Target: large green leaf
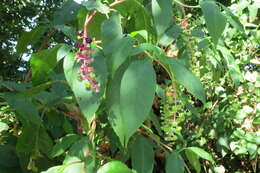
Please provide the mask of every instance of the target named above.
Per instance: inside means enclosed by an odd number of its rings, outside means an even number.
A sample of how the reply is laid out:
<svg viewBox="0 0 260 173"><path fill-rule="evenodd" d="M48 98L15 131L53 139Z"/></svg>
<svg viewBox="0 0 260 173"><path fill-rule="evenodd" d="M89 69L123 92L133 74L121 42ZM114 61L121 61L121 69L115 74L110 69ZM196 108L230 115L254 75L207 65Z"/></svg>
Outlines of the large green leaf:
<svg viewBox="0 0 260 173"><path fill-rule="evenodd" d="M32 30L31 31L22 33L22 34L18 41L16 48L16 53L18 54L23 53L28 51L27 46L32 45L36 42L38 41L38 40L43 34L47 28L46 27L38 26L36 27Z"/></svg>
<svg viewBox="0 0 260 173"><path fill-rule="evenodd" d="M123 37L122 30L122 28L120 24L121 23L119 14L115 13L115 14L111 16L108 20L104 21L101 28L102 40L103 45L104 49L104 53L107 58L108 65L109 69L109 72L113 75L120 65L126 60L130 53L132 46L134 40L130 37Z"/></svg>
<svg viewBox="0 0 260 173"><path fill-rule="evenodd" d="M151 173L153 172L154 162L154 153L153 148L150 141L144 137L140 136L138 136L135 142L132 146L131 155L132 167L139 173Z"/></svg>
<svg viewBox="0 0 260 173"><path fill-rule="evenodd" d="M32 68L32 79L34 84L39 84L43 82L47 77L50 72L53 71L53 70L57 63L57 59L56 58L57 52L62 45L63 44L58 44L53 48L49 50L43 50L31 55L30 63Z"/></svg>
<svg viewBox="0 0 260 173"><path fill-rule="evenodd" d="M64 153L73 143L79 139L79 136L75 134L69 134L65 136L60 139L59 140L53 148L51 154L52 157L56 157Z"/></svg>
<svg viewBox="0 0 260 173"><path fill-rule="evenodd" d="M227 65L228 69L228 70L233 81L236 86L239 85L239 84L242 80L242 75L238 65L236 64L235 59L229 50L225 47L219 46L218 48L222 54L225 61Z"/></svg>
<svg viewBox="0 0 260 173"><path fill-rule="evenodd" d="M214 161L212 157L209 153L202 149L197 147L189 147L185 149L188 150L189 150L193 152L199 156L200 157L211 162L212 163L214 163Z"/></svg>
<svg viewBox="0 0 260 173"><path fill-rule="evenodd" d="M226 17L223 15L214 1L201 1L200 5L201 5L204 18L205 18L207 28L214 44L216 45L225 28L226 24Z"/></svg>
<svg viewBox="0 0 260 173"><path fill-rule="evenodd" d="M173 152L167 157L166 164L166 173L184 173L184 162L183 160L178 153L174 152Z"/></svg>
<svg viewBox="0 0 260 173"><path fill-rule="evenodd" d="M170 68L176 80L187 89L190 93L196 97L204 103L206 102L204 89L202 84L198 78L193 74L181 63L177 60L172 58L169 58Z"/></svg>
<svg viewBox="0 0 260 173"><path fill-rule="evenodd" d="M193 168L196 170L196 173L200 173L201 169L201 165L199 159L199 158L194 152L189 150L185 150L185 154Z"/></svg>
<svg viewBox="0 0 260 173"><path fill-rule="evenodd" d="M112 161L110 162L109 162L104 165L100 168L99 169L97 172L98 173L133 173L126 165L121 162L117 161Z"/></svg>
<svg viewBox="0 0 260 173"><path fill-rule="evenodd" d="M152 0L151 4L152 6L152 13L154 21L155 29L156 29L158 38L160 38L166 30L172 23L173 22L172 13L172 1L170 0Z"/></svg>
<svg viewBox="0 0 260 173"><path fill-rule="evenodd" d="M126 146L129 139L133 134L140 126L147 117L151 109L152 104L155 93L156 82L154 69L150 60L146 58L144 59L136 60L132 62L123 74L118 75L120 81L122 75L121 83L117 82L115 85L118 87L113 88L118 90L111 94L114 98L113 105L110 112L110 121L114 130L119 137L122 144Z"/></svg>
<svg viewBox="0 0 260 173"><path fill-rule="evenodd" d="M84 81L80 81L78 78L78 72L77 72L80 66L80 64L76 62L74 53L71 53L66 56L64 60L64 64L63 65L66 78L78 102L82 112L84 116L88 121L89 122L91 122L94 117L94 115L98 108L101 102L102 97L105 89L107 73L106 68L105 60L103 56L98 53L98 51L95 51L92 56L94 57L93 67L94 67L97 78L100 83L101 87L100 91L97 93L87 89L85 85Z"/></svg>
<svg viewBox="0 0 260 173"><path fill-rule="evenodd" d="M182 30L180 26L176 25L172 25L169 29L167 29L160 39L159 43L162 45L167 47L167 46L173 42L173 40L177 39L181 33Z"/></svg>

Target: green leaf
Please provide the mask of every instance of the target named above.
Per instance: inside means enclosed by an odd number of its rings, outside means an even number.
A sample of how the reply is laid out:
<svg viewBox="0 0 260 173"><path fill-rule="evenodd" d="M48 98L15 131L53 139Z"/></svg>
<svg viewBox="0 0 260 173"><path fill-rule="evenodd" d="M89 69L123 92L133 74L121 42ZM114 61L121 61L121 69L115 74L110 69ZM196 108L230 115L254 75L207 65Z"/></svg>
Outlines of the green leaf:
<svg viewBox="0 0 260 173"><path fill-rule="evenodd" d="M35 105L30 102L30 101L23 97L19 97L15 94L5 93L4 96L5 99L9 104L12 108L16 110L18 118L23 122L21 123L30 122L30 124L40 125L42 123L40 117L36 108Z"/></svg>
<svg viewBox="0 0 260 173"><path fill-rule="evenodd" d="M36 53L32 54L30 61L30 62L32 69L32 79L34 84L39 84L43 82L47 77L50 72L53 71L53 70L57 63L57 59L56 58L57 52L62 45L60 43L50 50L43 50Z"/></svg>
<svg viewBox="0 0 260 173"><path fill-rule="evenodd" d="M160 38L166 30L172 23L173 22L172 13L172 1L170 0L152 0L151 5L152 13L154 21L155 28L157 33L157 37Z"/></svg>
<svg viewBox="0 0 260 173"><path fill-rule="evenodd" d="M88 0L87 2L83 2L82 5L84 6L89 10L97 10L102 13L105 14L109 13L109 7L106 5L100 2L102 1L99 0Z"/></svg>
<svg viewBox="0 0 260 173"><path fill-rule="evenodd" d="M204 89L202 84L198 78L193 74L181 63L177 60L172 58L169 58L170 68L176 80L187 89L190 93L196 97L204 103L206 102Z"/></svg>
<svg viewBox="0 0 260 173"><path fill-rule="evenodd" d="M8 124L4 123L5 122L0 122L0 133L9 129L9 128Z"/></svg>
<svg viewBox="0 0 260 173"><path fill-rule="evenodd" d="M220 46L218 48L222 54L225 61L227 65L228 69L228 70L233 81L236 86L240 85L239 84L242 80L243 79L242 76L239 66L236 64L235 59L228 49L224 47Z"/></svg>
<svg viewBox="0 0 260 173"><path fill-rule="evenodd" d="M84 138L83 136L80 140L73 144L65 158L63 162L63 163L67 164L76 159L78 160L82 160L83 161L87 159L93 160L93 151L91 143L86 135Z"/></svg>
<svg viewBox="0 0 260 173"><path fill-rule="evenodd" d="M49 81L49 82L44 83L31 88L21 92L16 95L19 96L30 96L38 93L45 90L46 89L50 87L53 83L53 81Z"/></svg>
<svg viewBox="0 0 260 173"><path fill-rule="evenodd" d="M59 139L59 140L52 149L51 153L51 157L53 158L58 156L64 153L75 141L79 140L79 136L75 134L69 134L65 136Z"/></svg>
<svg viewBox="0 0 260 173"><path fill-rule="evenodd" d="M61 166L60 166L56 166L52 167L45 171L41 172L42 173L57 173L60 167L61 169Z"/></svg>
<svg viewBox="0 0 260 173"><path fill-rule="evenodd" d="M60 47L58 51L57 52L57 62L58 62L62 59L67 55L69 54L73 47L69 45L65 44L61 47Z"/></svg>
<svg viewBox="0 0 260 173"><path fill-rule="evenodd" d="M164 33L160 39L159 43L162 45L167 47L170 44L176 39L178 38L181 33L182 30L180 26L176 25L172 25L169 29L167 29L165 33Z"/></svg>
<svg viewBox="0 0 260 173"><path fill-rule="evenodd" d="M195 169L197 173L200 173L201 169L201 165L199 161L199 156L198 158L197 154L192 151L188 150L185 150L186 157L187 157L190 163L194 169Z"/></svg>
<svg viewBox="0 0 260 173"><path fill-rule="evenodd" d="M39 129L41 127L31 124L27 124L23 126L21 135L19 136L16 147L17 152L22 152L35 153L39 151L38 143L38 139Z"/></svg>
<svg viewBox="0 0 260 173"><path fill-rule="evenodd" d="M124 61L126 60L130 53L133 43L134 40L130 37L123 37L122 30L122 28L120 24L120 18L119 14L115 13L108 20L104 21L101 27L102 41L104 49L104 53L108 60L107 59L109 70L109 71L112 75L113 76L115 72Z"/></svg>
<svg viewBox="0 0 260 173"><path fill-rule="evenodd" d="M207 28L214 44L217 45L218 41L222 34L225 28L226 24L226 18L221 12L214 1L201 1L200 5L201 5L204 18L205 18Z"/></svg>
<svg viewBox="0 0 260 173"><path fill-rule="evenodd" d="M166 173L184 173L184 162L183 160L178 153L174 152L173 152L167 157L166 164Z"/></svg>
<svg viewBox="0 0 260 173"><path fill-rule="evenodd" d="M140 136L138 136L134 144L132 145L131 154L132 167L139 173L151 173L153 172L154 162L154 153L153 148L150 141L144 137Z"/></svg>
<svg viewBox="0 0 260 173"><path fill-rule="evenodd" d="M15 167L19 165L19 161L16 155L15 147L14 147L10 145L2 145L1 143L0 148L0 166L13 167ZM1 172L1 168L0 170Z"/></svg>
<svg viewBox="0 0 260 173"><path fill-rule="evenodd" d="M47 29L46 27L38 26L36 27L32 30L30 32L26 32L22 33L22 34L18 41L16 48L16 53L19 54L23 53L28 51L27 46L31 45L33 46L40 38L46 30Z"/></svg>
<svg viewBox="0 0 260 173"><path fill-rule="evenodd" d="M100 168L99 169L97 172L98 173L133 173L126 165L119 161L113 161L109 162L104 165Z"/></svg>
<svg viewBox="0 0 260 173"><path fill-rule="evenodd" d="M63 65L66 79L68 82L78 102L82 112L84 116L88 121L90 123L94 117L94 115L98 108L101 102L102 97L105 89L107 74L105 60L103 56L98 53L98 51L94 51L92 55L94 58L93 66L95 70L95 73L99 82L101 87L99 92L97 93L86 88L85 82L78 79L78 72L77 72L80 66L80 64L76 62L74 53L71 53L66 56L64 60L64 64Z"/></svg>
<svg viewBox="0 0 260 173"><path fill-rule="evenodd" d="M77 41L77 38L76 29L72 27L64 25L58 25L54 26L55 30L56 28L57 30L62 32L68 37L72 40L75 41Z"/></svg>
<svg viewBox="0 0 260 173"><path fill-rule="evenodd" d="M78 11L82 6L73 1L68 1L64 3L63 3L62 7L59 9L55 11L54 16L54 22L53 20L54 25L63 25L70 21L76 20L76 16Z"/></svg>
<svg viewBox="0 0 260 173"><path fill-rule="evenodd" d="M41 127L39 130L38 137L37 136L38 144L40 152L48 156L49 157L50 157L52 148L53 148L53 142L51 138L48 134L45 128Z"/></svg>
<svg viewBox="0 0 260 173"><path fill-rule="evenodd" d="M188 150L189 150L193 152L199 156L200 157L211 162L212 163L214 163L214 161L212 157L209 153L202 149L197 147L189 147L185 149Z"/></svg>
<svg viewBox="0 0 260 173"><path fill-rule="evenodd" d="M233 14L231 10L220 3L219 3L224 10L225 11L224 15L226 16L228 22L235 28L239 31L243 33L244 34L245 34L245 30L243 26L239 20L239 18Z"/></svg>
<svg viewBox="0 0 260 173"><path fill-rule="evenodd" d="M116 133L118 135L123 146L126 146L129 139L140 126L147 117L151 109L153 100L155 93L156 83L155 74L152 63L149 59L145 58L146 59L136 60L132 62L123 74L121 82L119 86L119 96L114 98L119 101L114 101L115 105L115 109L112 108L109 119L112 125L112 126Z"/></svg>

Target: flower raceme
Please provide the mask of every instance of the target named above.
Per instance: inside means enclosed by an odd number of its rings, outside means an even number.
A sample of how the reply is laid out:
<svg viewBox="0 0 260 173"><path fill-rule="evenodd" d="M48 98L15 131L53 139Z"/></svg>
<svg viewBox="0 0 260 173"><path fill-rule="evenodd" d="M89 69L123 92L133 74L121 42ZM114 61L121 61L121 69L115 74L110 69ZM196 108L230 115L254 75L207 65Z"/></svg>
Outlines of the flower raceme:
<svg viewBox="0 0 260 173"><path fill-rule="evenodd" d="M100 85L97 80L94 71L95 70L93 66L91 66L91 64L93 61L94 60L92 56L93 50L92 48L91 50L91 44L90 44L92 40L89 38L85 38L88 39L88 40L86 44L78 43L74 46L79 49L79 51L76 55L75 57L77 62L81 64L80 69L79 67L78 71L80 78L80 80L85 81L86 81L86 88L90 89L96 92L99 92L100 88Z"/></svg>

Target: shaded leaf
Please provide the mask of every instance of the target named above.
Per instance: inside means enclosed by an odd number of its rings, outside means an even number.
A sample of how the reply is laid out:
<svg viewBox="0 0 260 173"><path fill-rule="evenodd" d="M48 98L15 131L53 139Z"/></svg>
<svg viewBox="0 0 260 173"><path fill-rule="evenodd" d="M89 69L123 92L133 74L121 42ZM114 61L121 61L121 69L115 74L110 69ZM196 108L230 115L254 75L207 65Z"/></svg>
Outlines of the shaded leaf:
<svg viewBox="0 0 260 173"><path fill-rule="evenodd" d="M52 150L51 153L51 157L56 157L64 153L73 143L79 139L79 136L74 134L69 134L65 136L60 139L59 140L55 145Z"/></svg>
<svg viewBox="0 0 260 173"><path fill-rule="evenodd" d="M36 53L32 54L30 61L30 62L32 69L32 76L33 84L39 84L43 82L47 77L50 72L53 71L53 70L57 63L57 59L56 58L57 52L62 45L60 43L53 48L49 50L43 50Z"/></svg>
<svg viewBox="0 0 260 173"><path fill-rule="evenodd" d="M189 161L192 166L196 171L198 173L200 173L201 169L201 165L199 161L199 157L192 151L188 150L185 150L186 157L187 157Z"/></svg>
<svg viewBox="0 0 260 173"><path fill-rule="evenodd" d="M22 34L18 41L16 48L16 53L19 54L23 53L28 51L27 46L32 45L37 41L38 41L43 34L46 30L47 29L46 27L38 26L31 30L32 31L22 33Z"/></svg>
<svg viewBox="0 0 260 173"><path fill-rule="evenodd" d="M171 58L170 57L169 62L171 66L171 71L173 74L176 80L187 89L190 93L196 97L204 103L206 102L204 89L202 84L198 78L193 74L181 63L178 60Z"/></svg>
<svg viewBox="0 0 260 173"><path fill-rule="evenodd" d="M182 158L180 157L178 153L174 152L173 152L167 157L166 164L166 173L184 173L184 162Z"/></svg>
<svg viewBox="0 0 260 173"><path fill-rule="evenodd" d="M76 29L72 27L64 25L58 25L54 26L55 30L56 28L57 30L62 32L68 37L72 40L75 41L77 41L77 38Z"/></svg>
<svg viewBox="0 0 260 173"><path fill-rule="evenodd" d="M224 59L225 59L228 69L228 70L233 81L236 86L239 85L239 84L242 80L242 76L239 66L236 64L235 59L231 53L227 48L220 46L218 48L222 54Z"/></svg>
<svg viewBox="0 0 260 173"><path fill-rule="evenodd" d="M169 27L173 20L172 15L172 1L168 0L152 0L151 5L152 13L154 21L155 28L157 32L157 37L160 38L166 30Z"/></svg>
<svg viewBox="0 0 260 173"><path fill-rule="evenodd" d="M144 137L140 136L138 136L135 142L132 146L131 155L132 167L139 173L151 173L153 172L154 162L154 153L153 148L150 141Z"/></svg>
<svg viewBox="0 0 260 173"><path fill-rule="evenodd" d="M22 121L22 123L28 122L33 125L39 125L42 123L37 110L35 106L28 100L23 97L19 97L15 94L5 93L4 97L5 99L9 104L17 113L18 118Z"/></svg>
<svg viewBox="0 0 260 173"><path fill-rule="evenodd" d="M201 1L200 5L201 5L204 18L205 18L207 28L214 44L216 45L224 30L226 25L226 18L221 12L214 1Z"/></svg>
<svg viewBox="0 0 260 173"><path fill-rule="evenodd" d="M159 43L162 45L167 47L170 44L176 39L178 38L181 33L182 30L180 26L176 25L172 25L169 29L167 29L165 33L164 33L160 39Z"/></svg>

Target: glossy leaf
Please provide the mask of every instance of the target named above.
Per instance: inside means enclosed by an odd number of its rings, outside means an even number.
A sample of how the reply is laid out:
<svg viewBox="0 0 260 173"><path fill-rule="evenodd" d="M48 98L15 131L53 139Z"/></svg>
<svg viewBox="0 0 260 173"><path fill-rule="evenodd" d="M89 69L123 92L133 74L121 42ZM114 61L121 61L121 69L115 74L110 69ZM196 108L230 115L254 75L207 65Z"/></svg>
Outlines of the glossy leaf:
<svg viewBox="0 0 260 173"><path fill-rule="evenodd" d="M216 45L224 30L226 25L226 17L223 15L214 1L201 1L201 3L200 4L202 9L203 15L205 19L207 28L214 44Z"/></svg>
<svg viewBox="0 0 260 173"><path fill-rule="evenodd" d="M236 86L239 85L239 84L242 80L243 79L242 76L239 66L236 64L235 59L234 57L228 49L224 47L220 46L218 48L222 54L224 59L225 59L228 69L228 70L233 81Z"/></svg>
<svg viewBox="0 0 260 173"><path fill-rule="evenodd" d="M74 134L69 134L65 136L60 139L59 140L53 148L51 152L51 157L56 157L62 154L74 143L78 140L79 140L79 136Z"/></svg>
<svg viewBox="0 0 260 173"><path fill-rule="evenodd" d="M119 161L113 161L109 162L104 165L100 168L99 169L97 172L98 173L133 173L126 165Z"/></svg>
<svg viewBox="0 0 260 173"><path fill-rule="evenodd" d="M189 150L193 152L199 156L200 157L211 162L212 163L214 163L214 161L212 157L209 153L202 149L197 147L189 147L185 149L188 150Z"/></svg>
<svg viewBox="0 0 260 173"><path fill-rule="evenodd" d="M97 93L90 90L86 88L84 81L80 81L78 78L78 74L77 72L79 68L80 65L76 62L74 53L71 53L66 56L64 60L64 64L63 65L66 79L68 82L77 100L85 118L90 122L91 122L94 117L94 113L96 112L98 108L104 91L104 86L105 88L107 74L105 60L103 56L98 53L98 51L97 51L93 53L94 60L95 59L93 64L97 78L100 83L101 87L100 91Z"/></svg>
<svg viewBox="0 0 260 173"><path fill-rule="evenodd" d="M155 93L156 82L154 69L150 60L145 58L146 59L137 60L132 62L123 74L120 86L120 91L119 98L116 98L120 101L116 112L115 110L110 117L110 121L117 135L118 135L123 146L126 146L129 139L140 126L147 117L151 109L152 104Z"/></svg>
<svg viewBox="0 0 260 173"><path fill-rule="evenodd" d="M201 169L201 165L199 159L199 157L194 152L189 150L185 150L186 157L187 157L189 161L192 166L196 171L196 173L200 173Z"/></svg>
<svg viewBox="0 0 260 173"><path fill-rule="evenodd" d="M151 2L152 16L153 14L154 23L158 38L160 38L162 35L171 24L173 20L172 15L172 1L170 0L152 0Z"/></svg>
<svg viewBox="0 0 260 173"><path fill-rule="evenodd" d="M57 52L62 45L60 43L53 48L49 50L43 50L31 55L30 63L32 68L32 79L34 84L39 84L43 82L47 77L50 72L52 72L57 63L56 57L57 53Z"/></svg>
<svg viewBox="0 0 260 173"><path fill-rule="evenodd" d="M171 71L173 74L176 80L187 89L190 93L196 97L204 103L206 102L204 89L202 84L198 78L193 74L181 63L178 60L171 58L170 57L169 62L171 66Z"/></svg>
<svg viewBox="0 0 260 173"><path fill-rule="evenodd" d="M184 162L183 160L178 153L174 152L173 152L167 157L166 164L166 173L184 173Z"/></svg>
<svg viewBox="0 0 260 173"><path fill-rule="evenodd" d="M153 172L154 162L154 153L153 148L150 141L144 137L140 136L138 136L135 142L132 146L131 155L132 167L139 173L151 173Z"/></svg>

